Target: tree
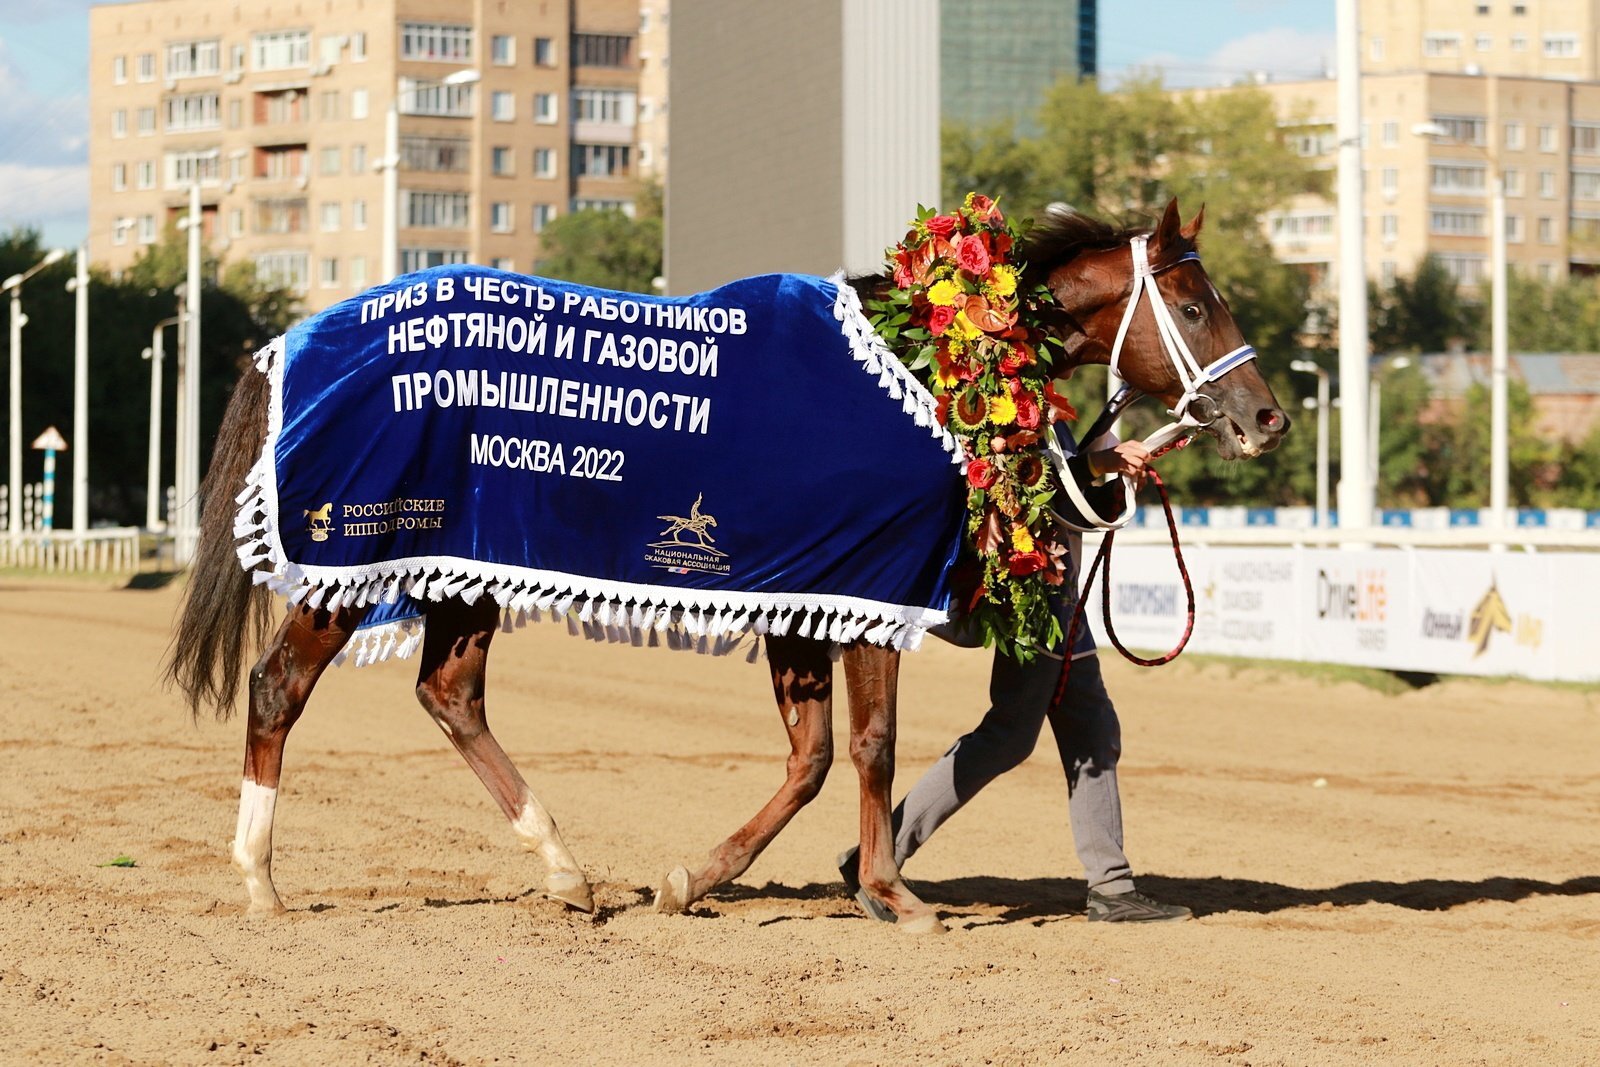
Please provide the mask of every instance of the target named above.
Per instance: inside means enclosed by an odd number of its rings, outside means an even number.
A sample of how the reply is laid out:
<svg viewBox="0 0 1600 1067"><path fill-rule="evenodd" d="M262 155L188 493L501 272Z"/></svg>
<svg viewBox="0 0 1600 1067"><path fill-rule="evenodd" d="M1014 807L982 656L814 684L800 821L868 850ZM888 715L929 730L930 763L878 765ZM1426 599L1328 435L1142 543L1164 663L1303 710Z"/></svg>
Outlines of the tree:
<svg viewBox="0 0 1600 1067"><path fill-rule="evenodd" d="M637 200L636 216L630 217L620 210L586 210L571 213L550 222L541 233L543 253L534 266L538 274L591 286L630 292L650 293L656 291L656 280L661 276L663 234L660 186L644 187Z"/></svg>
<svg viewBox="0 0 1600 1067"><path fill-rule="evenodd" d="M1427 256L1419 264L1413 276L1399 276L1387 290L1369 284L1369 332L1375 352L1443 352L1474 341L1486 326L1481 306L1467 303L1462 297L1455 280L1435 257Z"/></svg>

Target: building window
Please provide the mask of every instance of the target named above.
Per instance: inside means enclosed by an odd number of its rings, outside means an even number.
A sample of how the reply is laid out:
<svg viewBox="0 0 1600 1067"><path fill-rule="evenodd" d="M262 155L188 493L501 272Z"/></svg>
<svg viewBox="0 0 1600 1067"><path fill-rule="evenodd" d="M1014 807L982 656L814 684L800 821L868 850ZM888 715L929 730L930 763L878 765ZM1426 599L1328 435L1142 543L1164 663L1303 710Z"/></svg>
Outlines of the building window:
<svg viewBox="0 0 1600 1067"><path fill-rule="evenodd" d="M1372 60L1379 63L1385 59L1385 47L1384 38L1380 37L1372 37L1370 43L1370 55Z"/></svg>
<svg viewBox="0 0 1600 1067"><path fill-rule="evenodd" d="M572 62L574 66L621 68L632 66L632 50L633 38L625 35L574 33L572 37Z"/></svg>
<svg viewBox="0 0 1600 1067"><path fill-rule="evenodd" d="M466 172L470 167L470 141L466 139L417 136L402 137L400 154L402 170L434 172Z"/></svg>
<svg viewBox="0 0 1600 1067"><path fill-rule="evenodd" d="M491 61L494 65L505 66L511 66L515 64L515 38L507 35L494 35L491 39Z"/></svg>
<svg viewBox="0 0 1600 1067"><path fill-rule="evenodd" d="M1426 33L1423 37L1423 54L1430 58L1441 58L1458 57L1461 53L1461 35L1456 33Z"/></svg>
<svg viewBox="0 0 1600 1067"><path fill-rule="evenodd" d="M191 131L220 128L220 94L212 92L168 97L165 102L165 127L167 132Z"/></svg>
<svg viewBox="0 0 1600 1067"><path fill-rule="evenodd" d="M449 117L470 117L472 113L472 84L453 85L425 82L410 78L400 78L400 109L403 114Z"/></svg>
<svg viewBox="0 0 1600 1067"><path fill-rule="evenodd" d="M1554 220L1552 217L1540 217L1537 224L1538 240L1540 244L1555 244Z"/></svg>
<svg viewBox="0 0 1600 1067"><path fill-rule="evenodd" d="M321 258L319 265L319 278L320 286L325 289L338 288L338 260L334 258Z"/></svg>
<svg viewBox="0 0 1600 1067"><path fill-rule="evenodd" d="M1486 16L1490 14L1490 4L1486 3L1477 3L1475 6L1477 15L1482 16Z"/></svg>
<svg viewBox="0 0 1600 1067"><path fill-rule="evenodd" d="M1571 128L1572 144L1572 152L1576 155L1595 155L1600 154L1600 125L1583 123L1573 123Z"/></svg>
<svg viewBox="0 0 1600 1067"><path fill-rule="evenodd" d="M415 228L464 229L469 225L470 211L470 194L465 193L408 191L405 195L405 206L402 213L406 226Z"/></svg>
<svg viewBox="0 0 1600 1067"><path fill-rule="evenodd" d="M351 60L357 62L365 61L368 57L367 48L367 34L363 31L351 34L349 42Z"/></svg>
<svg viewBox="0 0 1600 1067"><path fill-rule="evenodd" d="M221 55L220 40L209 40L185 42L168 45L166 53L166 77L170 80L189 77L215 75L220 73L220 61Z"/></svg>
<svg viewBox="0 0 1600 1067"><path fill-rule="evenodd" d="M1510 121L1504 124L1504 147L1509 150L1522 150L1524 146L1524 127L1521 121Z"/></svg>
<svg viewBox="0 0 1600 1067"><path fill-rule="evenodd" d="M572 212L591 211L617 211L631 218L635 216L635 204L630 200L599 198L574 198L571 205Z"/></svg>
<svg viewBox="0 0 1600 1067"><path fill-rule="evenodd" d="M242 181L245 176L245 159L248 154L248 150L236 149L230 153L228 180L234 182Z"/></svg>
<svg viewBox="0 0 1600 1067"><path fill-rule="evenodd" d="M256 33L252 37L252 68L257 71L270 71L310 66L311 34L306 30Z"/></svg>
<svg viewBox="0 0 1600 1067"><path fill-rule="evenodd" d="M514 272L514 260L510 257L497 257L491 259L490 264L493 269L508 272Z"/></svg>
<svg viewBox="0 0 1600 1067"><path fill-rule="evenodd" d="M404 248L400 250L401 263L400 267L401 273L408 273L437 266L467 263L467 254L465 250L449 249Z"/></svg>
<svg viewBox="0 0 1600 1067"><path fill-rule="evenodd" d="M1554 171L1542 170L1539 173L1539 194L1541 198L1554 198L1556 194L1556 183Z"/></svg>
<svg viewBox="0 0 1600 1067"><path fill-rule="evenodd" d="M242 125L242 101L237 98L231 98L228 102L228 127L231 129L239 129Z"/></svg>
<svg viewBox="0 0 1600 1067"><path fill-rule="evenodd" d="M1600 171L1594 170L1575 170L1570 173L1572 199L1600 199Z"/></svg>
<svg viewBox="0 0 1600 1067"><path fill-rule="evenodd" d="M351 286L358 291L366 288L368 283L367 278L366 260L364 256L352 256L350 260L350 278Z"/></svg>
<svg viewBox="0 0 1600 1067"><path fill-rule="evenodd" d="M1434 115L1430 121L1442 128L1444 135L1448 140L1480 146L1486 145L1487 124L1485 118L1473 116Z"/></svg>
<svg viewBox="0 0 1600 1067"><path fill-rule="evenodd" d="M118 163L113 165L112 170L112 187L113 191L124 191L127 187L127 167L125 163Z"/></svg>
<svg viewBox="0 0 1600 1067"><path fill-rule="evenodd" d="M554 178L557 174L557 151L552 148L534 148L534 176L540 178Z"/></svg>
<svg viewBox="0 0 1600 1067"><path fill-rule="evenodd" d="M220 150L216 148L199 150L172 151L165 154L165 187L169 189L181 189L196 184L212 186L218 184L220 176Z"/></svg>
<svg viewBox="0 0 1600 1067"><path fill-rule="evenodd" d="M491 204L490 221L491 230L496 233L510 233L513 229L513 213L511 204L504 202L495 202Z"/></svg>
<svg viewBox="0 0 1600 1067"><path fill-rule="evenodd" d="M244 232L244 214L242 210L236 208L229 211L229 234L230 238L236 238L242 236Z"/></svg>
<svg viewBox="0 0 1600 1067"><path fill-rule="evenodd" d="M533 99L534 119L536 123L545 124L555 124L558 120L558 107L556 93L535 93Z"/></svg>
<svg viewBox="0 0 1600 1067"><path fill-rule="evenodd" d="M470 25L412 22L402 24L401 43L401 59L456 63L471 61L473 53L473 29Z"/></svg>
<svg viewBox="0 0 1600 1067"><path fill-rule="evenodd" d="M1334 231L1334 215L1330 212L1320 213L1274 213L1269 216L1269 229L1272 239L1293 241L1311 238L1330 238Z"/></svg>
<svg viewBox="0 0 1600 1067"><path fill-rule="evenodd" d="M244 71L247 50L243 44L235 44L230 47L229 60L229 68L231 72L240 72Z"/></svg>
<svg viewBox="0 0 1600 1067"><path fill-rule="evenodd" d="M368 224L367 205L365 199L357 199L352 201L351 226L353 230L365 230Z"/></svg>
<svg viewBox="0 0 1600 1067"><path fill-rule="evenodd" d="M545 37L536 37L533 42L534 50L534 65L541 67L553 67L557 65L557 53L554 39Z"/></svg>
<svg viewBox="0 0 1600 1067"><path fill-rule="evenodd" d="M1398 145L1398 129L1399 125L1397 121L1390 120L1382 122L1381 133L1382 144L1386 147L1392 147Z"/></svg>
<svg viewBox="0 0 1600 1067"><path fill-rule="evenodd" d="M631 171L631 147L624 145L595 145L575 144L573 148L572 167L574 176L616 177L628 176Z"/></svg>
<svg viewBox="0 0 1600 1067"><path fill-rule="evenodd" d="M125 56L120 55L113 58L113 82L117 85L121 85L127 83L127 62Z"/></svg>
<svg viewBox="0 0 1600 1067"><path fill-rule="evenodd" d="M303 292L309 285L309 256L307 252L285 251L258 254L255 258L257 280L268 287L285 288Z"/></svg>
<svg viewBox="0 0 1600 1067"><path fill-rule="evenodd" d="M156 110L152 107L139 108L137 115L137 131L139 135L145 136L154 134L156 126Z"/></svg>
<svg viewBox="0 0 1600 1067"><path fill-rule="evenodd" d="M556 206L552 204L536 203L532 209L533 230L537 233L543 231L549 223L553 221L557 216Z"/></svg>
<svg viewBox="0 0 1600 1067"><path fill-rule="evenodd" d="M1387 197L1392 197L1397 194L1398 180L1398 168L1386 167L1381 170L1381 191Z"/></svg>
<svg viewBox="0 0 1600 1067"><path fill-rule="evenodd" d="M280 235L304 233L308 231L308 205L304 198L274 198L255 201L255 233Z"/></svg>
<svg viewBox="0 0 1600 1067"><path fill-rule="evenodd" d="M258 125L275 125L304 122L307 114L306 97L301 90L290 89L254 93L254 122Z"/></svg>
<svg viewBox="0 0 1600 1067"><path fill-rule="evenodd" d="M339 93L336 89L319 93L319 116L322 121L336 121L340 118Z"/></svg>
<svg viewBox="0 0 1600 1067"><path fill-rule="evenodd" d="M1522 243L1524 239L1523 226L1523 217L1519 215L1507 215L1505 219L1506 240L1511 243Z"/></svg>
<svg viewBox="0 0 1600 1067"><path fill-rule="evenodd" d="M1482 283L1486 274L1486 263L1482 256L1451 254L1440 254L1435 257L1442 268L1458 285L1475 287Z"/></svg>
<svg viewBox="0 0 1600 1067"><path fill-rule="evenodd" d="M1492 51L1492 35L1480 33L1475 36L1475 48L1478 53L1486 53Z"/></svg>
<svg viewBox="0 0 1600 1067"><path fill-rule="evenodd" d="M1486 188L1486 168L1484 164L1464 162L1433 162L1431 166L1431 191L1438 194L1453 195L1482 195Z"/></svg>
<svg viewBox="0 0 1600 1067"><path fill-rule="evenodd" d="M1380 276L1381 284L1385 287L1392 287L1396 279L1397 271L1397 265L1395 261L1389 260L1383 260L1380 265Z"/></svg>
<svg viewBox="0 0 1600 1067"><path fill-rule="evenodd" d="M154 82L156 65L154 53L143 53L138 56L137 65L137 80L142 83Z"/></svg>
<svg viewBox="0 0 1600 1067"><path fill-rule="evenodd" d="M1485 231L1484 223L1485 217L1482 210L1437 206L1430 209L1430 234L1444 236L1481 236Z"/></svg>
<svg viewBox="0 0 1600 1067"><path fill-rule="evenodd" d="M1543 55L1547 58L1573 58L1579 54L1579 42L1576 34L1545 34L1542 39Z"/></svg>
<svg viewBox="0 0 1600 1067"><path fill-rule="evenodd" d="M359 174L364 173L368 170L367 146L363 143L350 146L350 170L352 174Z"/></svg>
<svg viewBox="0 0 1600 1067"><path fill-rule="evenodd" d="M112 133L113 137L125 137L127 133L127 113L125 109L118 109L112 112Z"/></svg>
<svg viewBox="0 0 1600 1067"><path fill-rule="evenodd" d="M1510 43L1511 51L1519 53L1526 51L1527 45L1527 39L1525 35L1521 34L1513 34L1510 39Z"/></svg>
<svg viewBox="0 0 1600 1067"><path fill-rule="evenodd" d="M338 35L323 35L319 41L320 49L320 65L324 67L330 67L339 61L341 51L345 42L345 37Z"/></svg>
<svg viewBox="0 0 1600 1067"><path fill-rule="evenodd" d="M155 164L151 161L141 161L136 166L136 187L141 190L153 189L155 185Z"/></svg>
<svg viewBox="0 0 1600 1067"><path fill-rule="evenodd" d="M495 121L506 122L515 121L515 98L514 93L506 91L496 91L491 94L491 111L492 117Z"/></svg>
<svg viewBox="0 0 1600 1067"><path fill-rule="evenodd" d="M369 91L365 89L353 89L351 93L350 110L350 119L355 120L365 120L369 114Z"/></svg>
<svg viewBox="0 0 1600 1067"><path fill-rule="evenodd" d="M491 150L491 166L492 174L496 176L510 176L514 174L514 150L507 146L494 146Z"/></svg>
<svg viewBox="0 0 1600 1067"><path fill-rule="evenodd" d="M636 98L634 92L622 90L578 88L573 91L573 118L575 122L588 122L612 125L631 126L635 124Z"/></svg>
<svg viewBox="0 0 1600 1067"><path fill-rule="evenodd" d="M1536 267L1538 277L1541 282L1548 283L1553 283L1556 279L1556 269L1554 263L1547 261L1540 261Z"/></svg>
<svg viewBox="0 0 1600 1067"><path fill-rule="evenodd" d="M139 218L138 231L138 239L140 244L151 244L155 242L156 236L155 220L153 215L146 214Z"/></svg>
<svg viewBox="0 0 1600 1067"><path fill-rule="evenodd" d="M322 175L337 175L340 171L342 160L342 150L338 147L324 147L319 150L318 173Z"/></svg>
<svg viewBox="0 0 1600 1067"><path fill-rule="evenodd" d="M1518 197L1523 195L1522 173L1520 169L1509 168L1502 172L1506 195Z"/></svg>
<svg viewBox="0 0 1600 1067"><path fill-rule="evenodd" d="M1394 214L1384 214L1381 218L1381 237L1386 242L1394 242L1398 236L1398 216Z"/></svg>
<svg viewBox="0 0 1600 1067"><path fill-rule="evenodd" d="M307 150L305 144L268 146L255 149L254 177L267 180L284 180L299 179L306 176L306 164Z"/></svg>

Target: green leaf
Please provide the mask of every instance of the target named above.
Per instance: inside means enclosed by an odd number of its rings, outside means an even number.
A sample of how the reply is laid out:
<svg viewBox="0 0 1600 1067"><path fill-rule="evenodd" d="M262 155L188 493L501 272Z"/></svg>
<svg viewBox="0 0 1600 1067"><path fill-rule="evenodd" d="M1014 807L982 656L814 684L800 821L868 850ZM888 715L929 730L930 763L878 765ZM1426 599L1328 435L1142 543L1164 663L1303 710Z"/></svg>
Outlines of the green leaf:
<svg viewBox="0 0 1600 1067"><path fill-rule="evenodd" d="M133 868L137 866L137 862L132 858L126 855L119 855L108 862L96 865L99 867Z"/></svg>

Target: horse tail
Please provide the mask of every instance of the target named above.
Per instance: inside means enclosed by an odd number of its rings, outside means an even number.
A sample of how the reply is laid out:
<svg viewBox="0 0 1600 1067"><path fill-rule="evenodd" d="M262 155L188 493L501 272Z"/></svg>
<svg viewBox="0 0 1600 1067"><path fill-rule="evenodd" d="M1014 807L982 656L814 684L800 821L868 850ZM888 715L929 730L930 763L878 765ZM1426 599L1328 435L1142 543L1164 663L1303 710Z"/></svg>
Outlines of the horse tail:
<svg viewBox="0 0 1600 1067"><path fill-rule="evenodd" d="M192 715L198 717L202 704L210 704L219 720L230 717L247 649L260 645L270 619L270 592L255 582L236 557L234 528L235 498L261 451L267 428L270 388L269 377L248 369L232 393L200 491L203 508L199 535L178 622L163 671L165 684L182 690Z"/></svg>

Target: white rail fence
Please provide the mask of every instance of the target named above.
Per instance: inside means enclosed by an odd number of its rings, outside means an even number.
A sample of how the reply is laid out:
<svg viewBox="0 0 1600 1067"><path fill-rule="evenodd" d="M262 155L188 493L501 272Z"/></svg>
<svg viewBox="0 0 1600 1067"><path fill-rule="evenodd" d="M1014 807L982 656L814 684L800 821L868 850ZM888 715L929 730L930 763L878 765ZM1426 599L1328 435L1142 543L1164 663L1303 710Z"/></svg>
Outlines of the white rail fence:
<svg viewBox="0 0 1600 1067"><path fill-rule="evenodd" d="M14 535L0 524L0 567L61 572L96 572L129 573L139 570L141 563L141 531L135 527L96 528L80 534L60 529L43 530L44 488L42 483L25 483L22 488L21 531ZM0 485L0 523L9 522L9 486Z"/></svg>

